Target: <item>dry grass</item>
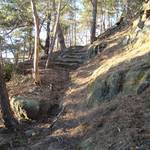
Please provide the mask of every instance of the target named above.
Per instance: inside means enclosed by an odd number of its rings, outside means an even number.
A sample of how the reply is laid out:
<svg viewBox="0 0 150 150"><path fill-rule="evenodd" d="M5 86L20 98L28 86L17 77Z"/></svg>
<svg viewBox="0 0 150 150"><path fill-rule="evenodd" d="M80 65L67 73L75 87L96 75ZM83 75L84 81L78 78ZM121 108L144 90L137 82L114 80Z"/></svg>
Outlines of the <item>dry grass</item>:
<svg viewBox="0 0 150 150"><path fill-rule="evenodd" d="M73 126L75 127L71 129L68 136L75 137L85 137L85 139L89 138L89 137L93 139L97 146L97 150L108 150L109 148L114 150L121 149L121 145L125 150L125 147L130 148L134 148L139 146L143 142L142 138L145 131L148 130L150 133L149 127L147 128L149 121L146 121L146 117L145 112L146 108L149 111L147 106L144 104L148 103L147 99L142 97L138 96L120 96L110 102L103 103L98 106L94 108L87 108L86 101L90 95L88 92L88 86L98 78L106 76L117 69L123 69L133 67L146 60L150 51L150 45L149 38L146 34L142 39L138 40L134 43L124 46L120 43L120 39L130 34L132 28L128 28L128 30L118 33L112 36L104 42L107 42L109 46L98 56L92 60L91 60L82 66L76 71L71 73L72 84L70 88L66 93L66 97L64 100L64 104L68 106L67 113L63 116L63 120L69 122L70 122L70 126ZM84 130L79 126L87 122L88 130ZM80 128L80 133L84 133L81 135L75 130ZM147 93L147 98L149 97L148 91ZM75 120L76 125L74 126L74 119Z"/></svg>
<svg viewBox="0 0 150 150"><path fill-rule="evenodd" d="M143 41L142 45L140 40L138 40L134 45L132 44L125 47L122 47L120 43L117 48L112 53L110 52L110 48L113 48L114 50L113 46L117 44L115 43L119 43L121 36L120 38L120 34L117 34L117 35L110 37L112 38L108 40L109 42L113 41L113 43L106 48L101 55L102 56L97 57L97 59L93 61L91 61L87 64L79 69L76 73L72 75L73 81L74 83L78 85L82 85L91 82L93 82L96 78L105 74L112 68L117 66L121 64L121 63L125 63L129 62L133 59L138 57L143 56L149 53L150 53L150 42L148 41L144 43ZM81 72L83 72L84 76L87 72L91 73L85 77L85 76L82 77ZM148 39L150 38L146 36L142 38ZM91 66L94 66L94 69L91 69ZM115 37L115 42L114 40ZM141 39L143 40L145 39ZM110 56L111 55L111 58Z"/></svg>

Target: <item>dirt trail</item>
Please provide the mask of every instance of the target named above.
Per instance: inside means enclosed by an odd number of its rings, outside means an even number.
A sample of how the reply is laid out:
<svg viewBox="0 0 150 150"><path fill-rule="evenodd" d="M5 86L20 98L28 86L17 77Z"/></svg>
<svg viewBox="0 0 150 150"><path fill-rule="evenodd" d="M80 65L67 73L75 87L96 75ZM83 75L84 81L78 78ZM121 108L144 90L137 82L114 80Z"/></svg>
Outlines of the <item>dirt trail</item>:
<svg viewBox="0 0 150 150"><path fill-rule="evenodd" d="M18 149L18 150L22 149L26 150L31 149L36 149L34 150L40 149L45 150L50 149L55 150L53 149L73 150L79 141L80 135L76 137L70 137L70 133L79 132L81 128L85 128L82 125L76 128L77 122L74 120L70 121L71 113L69 108L65 108L62 112L62 108L64 108L63 101L66 95L66 91L69 90L70 84L71 84L70 79L70 72L74 70L79 67L81 63L80 61L81 59L83 64L86 60L87 54L86 50L82 50L81 51L82 47L74 47L60 55L60 57L56 54L56 58L52 60L51 65L49 69L44 69L44 66L46 58L41 58L39 63L41 80L41 86L35 86L31 75L33 63L32 61L27 61L23 63L19 64L19 68L18 69L21 74L16 75L16 74L12 77L11 81L7 83L7 86L10 98L14 96L18 96L18 95L27 97L33 99L35 99L41 103L52 106L48 109L44 106L41 113L36 121L32 121L20 122L23 127L20 132L15 133L11 133L4 129L3 122L1 119L0 139L4 139L0 143L0 149ZM50 126L56 118L58 119L51 129ZM70 61L76 61L75 66L70 65ZM55 63L59 61L56 65ZM69 119L68 121L65 119ZM63 113L59 114L61 112Z"/></svg>

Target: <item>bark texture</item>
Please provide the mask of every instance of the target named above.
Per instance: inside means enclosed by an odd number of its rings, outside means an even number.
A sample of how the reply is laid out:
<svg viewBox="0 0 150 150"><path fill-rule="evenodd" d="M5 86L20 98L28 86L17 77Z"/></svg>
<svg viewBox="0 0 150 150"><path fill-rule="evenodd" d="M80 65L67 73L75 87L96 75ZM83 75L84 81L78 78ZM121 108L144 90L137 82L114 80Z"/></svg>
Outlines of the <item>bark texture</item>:
<svg viewBox="0 0 150 150"><path fill-rule="evenodd" d="M38 65L39 57L39 52L40 40L39 36L40 32L39 25L39 20L35 4L34 0L31 0L31 4L34 21L35 31L35 39L34 54L34 60L33 65L34 63L33 70L33 77L35 81L36 84L39 84L40 82L39 69Z"/></svg>
<svg viewBox="0 0 150 150"><path fill-rule="evenodd" d="M48 57L46 63L45 68L48 68L50 64L50 62L51 54L54 48L56 40L57 33L59 21L60 16L61 2L63 0L59 0L57 11L57 15L54 29L52 40L50 48L48 53Z"/></svg>
<svg viewBox="0 0 150 150"><path fill-rule="evenodd" d="M51 14L49 12L47 22L47 30L46 28L47 32L47 35L45 43L45 54L47 55L49 50L50 44L50 28L51 18Z"/></svg>
<svg viewBox="0 0 150 150"><path fill-rule="evenodd" d="M58 23L58 29L57 33L58 37L58 40L60 44L60 50L62 51L66 49L65 41L62 29L60 23Z"/></svg>
<svg viewBox="0 0 150 150"><path fill-rule="evenodd" d="M1 105L2 117L4 121L4 124L6 128L11 129L13 130L17 128L18 123L14 117L13 118L13 114L11 110L9 100L8 93L6 87L5 81L4 80L2 67L2 63L0 61L0 101Z"/></svg>
<svg viewBox="0 0 150 150"><path fill-rule="evenodd" d="M97 0L91 0L92 6L92 14L91 27L91 37L90 38L92 44L95 40L96 31L96 27L97 13Z"/></svg>

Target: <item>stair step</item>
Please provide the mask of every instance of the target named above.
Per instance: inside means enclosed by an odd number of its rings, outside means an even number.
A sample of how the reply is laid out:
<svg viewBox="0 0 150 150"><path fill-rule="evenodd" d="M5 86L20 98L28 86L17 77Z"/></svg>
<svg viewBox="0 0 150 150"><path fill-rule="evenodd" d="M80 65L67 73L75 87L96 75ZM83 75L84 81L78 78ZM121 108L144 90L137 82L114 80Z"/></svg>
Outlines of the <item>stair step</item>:
<svg viewBox="0 0 150 150"><path fill-rule="evenodd" d="M58 60L56 61L56 59L54 63L57 62L64 63L69 63L67 64L74 63L79 64L83 64L84 61L74 60Z"/></svg>
<svg viewBox="0 0 150 150"><path fill-rule="evenodd" d="M69 49L74 50L80 50L84 48L84 46L72 46L70 47L69 48Z"/></svg>
<svg viewBox="0 0 150 150"><path fill-rule="evenodd" d="M71 63L75 63L82 64L84 61L80 59L70 59L58 58L60 59L56 59L53 61L60 62Z"/></svg>
<svg viewBox="0 0 150 150"><path fill-rule="evenodd" d="M79 64L77 63L72 63L58 62L53 62L52 66L53 65L57 65L58 66L67 68L74 69L78 68Z"/></svg>
<svg viewBox="0 0 150 150"><path fill-rule="evenodd" d="M81 51L69 51L66 53L73 54L71 53L80 54L78 53L83 54L87 53L87 51L83 50L85 51L81 50L83 51L79 50Z"/></svg>
<svg viewBox="0 0 150 150"><path fill-rule="evenodd" d="M75 53L74 52L70 53L61 55L62 56L66 55L75 56L87 56L89 54L87 52L85 53L86 52L82 53Z"/></svg>
<svg viewBox="0 0 150 150"><path fill-rule="evenodd" d="M70 55L66 54L68 55L63 55L62 58L77 59L85 59L86 57L87 56L77 55Z"/></svg>

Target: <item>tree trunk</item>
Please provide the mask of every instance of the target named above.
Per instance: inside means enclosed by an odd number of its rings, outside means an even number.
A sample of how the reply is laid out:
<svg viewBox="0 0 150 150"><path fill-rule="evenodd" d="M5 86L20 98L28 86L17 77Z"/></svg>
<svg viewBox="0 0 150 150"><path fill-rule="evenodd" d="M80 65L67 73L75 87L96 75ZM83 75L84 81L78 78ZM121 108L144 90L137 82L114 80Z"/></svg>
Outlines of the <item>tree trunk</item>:
<svg viewBox="0 0 150 150"><path fill-rule="evenodd" d="M28 37L29 48L28 59L31 60L33 56L32 42L32 28L30 28L29 31L29 39Z"/></svg>
<svg viewBox="0 0 150 150"><path fill-rule="evenodd" d="M50 26L51 18L51 14L49 12L48 16L47 25L47 35L45 43L45 54L48 55L48 53L50 45Z"/></svg>
<svg viewBox="0 0 150 150"><path fill-rule="evenodd" d="M71 30L72 25L70 25L69 29L69 33L70 45L71 48L72 44L72 33L71 35L72 31L72 28Z"/></svg>
<svg viewBox="0 0 150 150"><path fill-rule="evenodd" d="M75 12L74 21L74 45L76 46L77 42L77 38L76 40L77 34L77 19L76 21L77 17L77 15L76 11ZM76 4L76 0L74 0L74 9L76 10L77 8Z"/></svg>
<svg viewBox="0 0 150 150"><path fill-rule="evenodd" d="M34 54L34 60L33 64L34 62L33 71L33 77L35 81L36 84L40 84L39 68L38 66L39 56L39 45L40 41L39 34L40 33L39 26L39 20L36 8L34 1L35 0L31 0L31 4L34 21L35 31L35 39Z"/></svg>
<svg viewBox="0 0 150 150"><path fill-rule="evenodd" d="M72 40L72 45L70 46L74 45L74 27L73 22L71 28L72 36L71 34L72 38L71 36Z"/></svg>
<svg viewBox="0 0 150 150"><path fill-rule="evenodd" d="M14 130L17 129L18 122L16 120L13 116L13 114L11 110L9 102L8 93L6 87L5 81L4 80L2 66L2 62L0 62L0 101L1 105L2 117L4 121L4 124L6 128Z"/></svg>
<svg viewBox="0 0 150 150"><path fill-rule="evenodd" d="M51 49L54 38L54 34L55 27L57 16L56 8L56 4L55 0L52 0L52 4L53 18L52 19L54 23L52 25L52 29L50 30L54 33L52 35L51 33L51 39L49 48L48 53L50 49Z"/></svg>
<svg viewBox="0 0 150 150"><path fill-rule="evenodd" d="M19 49L17 47L16 52L14 56L15 60L15 68L17 68L19 59Z"/></svg>
<svg viewBox="0 0 150 150"><path fill-rule="evenodd" d="M58 23L58 31L57 32L58 36L58 40L60 44L60 50L62 51L66 49L65 41L62 29L60 23Z"/></svg>
<svg viewBox="0 0 150 150"><path fill-rule="evenodd" d="M97 10L97 0L91 0L92 6L92 15L91 28L91 40L90 38L91 42L92 44L95 40L96 30L96 24Z"/></svg>
<svg viewBox="0 0 150 150"><path fill-rule="evenodd" d="M48 53L48 56L45 68L48 68L49 67L51 54L54 48L57 34L58 27L60 15L61 4L61 0L59 0L59 2L57 12L57 16L54 29L54 37L53 35L51 46Z"/></svg>

